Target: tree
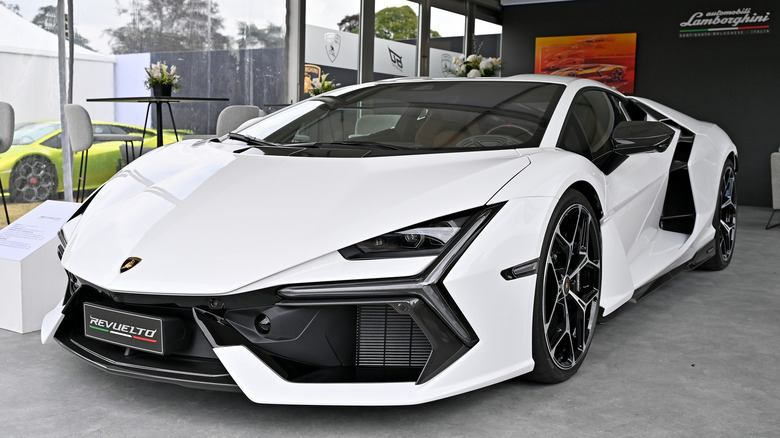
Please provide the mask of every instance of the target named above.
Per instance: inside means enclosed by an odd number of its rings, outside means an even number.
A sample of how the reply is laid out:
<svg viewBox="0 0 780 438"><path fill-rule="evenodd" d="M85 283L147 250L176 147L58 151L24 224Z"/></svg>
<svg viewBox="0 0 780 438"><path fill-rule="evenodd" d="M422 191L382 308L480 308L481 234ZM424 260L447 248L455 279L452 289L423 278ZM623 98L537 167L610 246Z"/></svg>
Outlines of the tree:
<svg viewBox="0 0 780 438"><path fill-rule="evenodd" d="M38 12L32 20L32 23L40 27L49 32L57 34L58 30L58 12L56 6L42 6L44 7L39 7ZM94 49L89 46L89 40L81 35L76 31L74 29L74 44L94 51ZM66 32L66 39L68 36L68 32Z"/></svg>
<svg viewBox="0 0 780 438"><path fill-rule="evenodd" d="M237 38L239 49L265 48L284 47L284 31L282 26L269 23L265 29L259 29L256 25L243 22L239 22L238 27L241 37Z"/></svg>
<svg viewBox="0 0 780 438"><path fill-rule="evenodd" d="M19 16L21 16L19 4L8 3L4 2L5 1L0 0L0 6L7 8L9 10Z"/></svg>
<svg viewBox="0 0 780 438"><path fill-rule="evenodd" d="M388 7L378 11L375 15L375 36L379 38L394 40L417 39L418 19L417 15L410 6L402 6L400 7ZM359 29L359 14L345 16L338 24L339 30L354 33L358 33ZM437 31L431 30L430 37L437 38L441 36Z"/></svg>
<svg viewBox="0 0 780 438"><path fill-rule="evenodd" d="M359 14L354 14L352 15L347 15L337 24L340 31L348 32L353 33L358 33L359 29Z"/></svg>
<svg viewBox="0 0 780 438"><path fill-rule="evenodd" d="M223 19L220 14L216 0L132 0L130 7L125 7L117 0L117 11L119 15L129 15L130 23L116 29L108 29L104 31L110 36L112 51L116 54L153 52L226 50L230 48L230 39L221 33L223 26Z"/></svg>

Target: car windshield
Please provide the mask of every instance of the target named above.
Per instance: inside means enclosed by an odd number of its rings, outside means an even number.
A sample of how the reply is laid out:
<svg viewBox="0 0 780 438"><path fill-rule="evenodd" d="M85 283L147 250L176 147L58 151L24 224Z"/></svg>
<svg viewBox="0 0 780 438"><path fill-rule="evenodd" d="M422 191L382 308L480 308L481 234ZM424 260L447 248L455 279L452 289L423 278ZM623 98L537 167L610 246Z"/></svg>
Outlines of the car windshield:
<svg viewBox="0 0 780 438"><path fill-rule="evenodd" d="M439 149L452 150L533 147L538 146L550 116L565 86L556 84L512 81L456 80L407 82L405 83L380 83L367 86L358 86L310 99L271 115L241 132L244 136L278 144L306 144L313 147L345 147L404 150L412 149L425 150Z"/></svg>
<svg viewBox="0 0 780 438"><path fill-rule="evenodd" d="M33 123L19 124L15 126L14 135L12 145L24 145L33 143L50 134L55 131L60 129L60 124L52 122L42 122L40 123Z"/></svg>

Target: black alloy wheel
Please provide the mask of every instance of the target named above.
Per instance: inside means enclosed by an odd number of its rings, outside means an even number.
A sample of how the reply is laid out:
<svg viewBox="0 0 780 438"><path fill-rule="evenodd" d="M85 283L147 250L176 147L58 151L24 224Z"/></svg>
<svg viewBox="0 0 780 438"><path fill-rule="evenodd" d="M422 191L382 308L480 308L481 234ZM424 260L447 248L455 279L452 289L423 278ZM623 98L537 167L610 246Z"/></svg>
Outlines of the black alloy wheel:
<svg viewBox="0 0 780 438"><path fill-rule="evenodd" d="M731 262L736 241L737 221L737 209L736 171L733 160L729 158L725 163L721 175L717 200L713 221L713 225L715 229L715 255L701 266L703 270L721 270L726 268Z"/></svg>
<svg viewBox="0 0 780 438"><path fill-rule="evenodd" d="M56 168L49 160L41 156L31 155L22 158L17 162L12 171L10 178L10 192L13 202L24 203L41 202L50 199L57 199L57 194L58 180Z"/></svg>
<svg viewBox="0 0 780 438"><path fill-rule="evenodd" d="M534 308L532 346L535 369L526 376L532 380L545 383L556 383L564 381L571 377L581 365L591 344L599 312L602 269L601 237L599 220L593 208L583 194L573 189L564 194L556 207L547 230L539 262Z"/></svg>

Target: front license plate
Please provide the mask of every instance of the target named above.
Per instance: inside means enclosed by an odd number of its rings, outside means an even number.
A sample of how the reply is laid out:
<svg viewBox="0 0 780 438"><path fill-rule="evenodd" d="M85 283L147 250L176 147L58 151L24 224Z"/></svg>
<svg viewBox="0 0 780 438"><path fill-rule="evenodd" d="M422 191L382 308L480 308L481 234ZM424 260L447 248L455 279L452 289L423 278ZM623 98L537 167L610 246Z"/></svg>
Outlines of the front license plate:
<svg viewBox="0 0 780 438"><path fill-rule="evenodd" d="M124 311L90 303L84 303L84 328L86 337L134 349L163 355L163 319Z"/></svg>

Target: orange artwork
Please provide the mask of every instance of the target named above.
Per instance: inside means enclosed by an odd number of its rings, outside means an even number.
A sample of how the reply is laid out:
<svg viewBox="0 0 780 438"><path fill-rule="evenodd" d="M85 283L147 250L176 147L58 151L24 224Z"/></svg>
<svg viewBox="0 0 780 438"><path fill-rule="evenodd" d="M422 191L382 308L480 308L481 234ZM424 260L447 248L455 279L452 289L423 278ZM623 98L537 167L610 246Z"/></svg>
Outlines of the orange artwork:
<svg viewBox="0 0 780 438"><path fill-rule="evenodd" d="M593 79L599 81L624 93L630 94L634 92L636 48L636 33L547 37L536 38L535 63L535 73L570 76Z"/></svg>

